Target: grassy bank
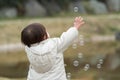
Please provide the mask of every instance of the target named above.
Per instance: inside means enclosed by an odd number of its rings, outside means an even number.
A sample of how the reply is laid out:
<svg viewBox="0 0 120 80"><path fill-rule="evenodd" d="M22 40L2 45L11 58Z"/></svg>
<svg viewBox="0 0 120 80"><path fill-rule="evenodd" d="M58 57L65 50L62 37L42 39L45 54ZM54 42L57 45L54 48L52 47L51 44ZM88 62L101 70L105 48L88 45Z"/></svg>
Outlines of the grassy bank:
<svg viewBox="0 0 120 80"><path fill-rule="evenodd" d="M55 17L53 18L43 18L25 19L27 18L23 19L7 20L1 20L0 23L0 35L1 33L0 37L1 41L0 39L0 44L11 43L15 43L20 42L20 34L22 29L26 26L31 23L37 22L42 24L46 27L48 32L49 32L52 37L59 36L62 32L67 30L70 26L73 26L74 17ZM115 35L113 34L117 31L120 31L120 26L119 24L120 20L120 16L118 15L103 15L99 16L83 16L84 19L86 23L80 30L80 33L83 34L88 37L92 35L92 36L95 35Z"/></svg>

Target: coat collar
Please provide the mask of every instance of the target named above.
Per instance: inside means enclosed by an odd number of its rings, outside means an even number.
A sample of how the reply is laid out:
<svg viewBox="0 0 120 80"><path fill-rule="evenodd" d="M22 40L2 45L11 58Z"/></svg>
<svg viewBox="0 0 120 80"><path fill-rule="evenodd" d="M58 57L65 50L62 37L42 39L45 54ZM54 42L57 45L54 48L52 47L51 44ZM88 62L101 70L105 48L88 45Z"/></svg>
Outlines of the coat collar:
<svg viewBox="0 0 120 80"><path fill-rule="evenodd" d="M38 46L38 45L46 43L48 40L47 38L46 40L44 40L38 43L31 44L31 47Z"/></svg>

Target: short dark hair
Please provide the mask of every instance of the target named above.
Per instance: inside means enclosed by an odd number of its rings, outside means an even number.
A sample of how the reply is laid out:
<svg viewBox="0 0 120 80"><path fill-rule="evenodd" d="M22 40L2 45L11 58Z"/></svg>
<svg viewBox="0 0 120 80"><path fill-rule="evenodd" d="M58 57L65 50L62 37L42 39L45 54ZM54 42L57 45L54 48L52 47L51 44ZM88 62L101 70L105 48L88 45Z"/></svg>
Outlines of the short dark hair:
<svg viewBox="0 0 120 80"><path fill-rule="evenodd" d="M29 47L32 45L30 44L38 43L44 40L44 38L45 34L47 38L46 28L45 30L45 27L41 24L37 23L33 23L29 25L22 30L21 35L21 42Z"/></svg>

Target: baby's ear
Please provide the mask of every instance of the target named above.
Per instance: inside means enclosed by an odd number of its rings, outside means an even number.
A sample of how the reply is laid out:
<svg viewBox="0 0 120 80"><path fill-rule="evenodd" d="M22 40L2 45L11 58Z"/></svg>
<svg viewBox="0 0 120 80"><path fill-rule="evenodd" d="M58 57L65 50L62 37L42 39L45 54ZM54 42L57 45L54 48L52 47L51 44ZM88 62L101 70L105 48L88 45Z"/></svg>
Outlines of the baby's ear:
<svg viewBox="0 0 120 80"><path fill-rule="evenodd" d="M47 35L44 35L44 39L43 37L44 40L48 38Z"/></svg>
<svg viewBox="0 0 120 80"><path fill-rule="evenodd" d="M50 38L50 36L48 32L47 33L47 37Z"/></svg>
<svg viewBox="0 0 120 80"><path fill-rule="evenodd" d="M46 32L46 34L44 36L44 40L50 38L50 36L48 32Z"/></svg>

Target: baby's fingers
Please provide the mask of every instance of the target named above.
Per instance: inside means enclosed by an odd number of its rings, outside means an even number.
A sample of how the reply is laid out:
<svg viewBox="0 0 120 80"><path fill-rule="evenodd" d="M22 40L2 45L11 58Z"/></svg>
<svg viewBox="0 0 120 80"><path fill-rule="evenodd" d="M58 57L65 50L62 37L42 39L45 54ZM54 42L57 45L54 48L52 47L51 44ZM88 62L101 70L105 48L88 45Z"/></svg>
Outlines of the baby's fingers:
<svg viewBox="0 0 120 80"><path fill-rule="evenodd" d="M78 21L78 17L76 17L75 20L76 23Z"/></svg>
<svg viewBox="0 0 120 80"><path fill-rule="evenodd" d="M80 15L79 20L79 21L83 21L83 19Z"/></svg>
<svg viewBox="0 0 120 80"><path fill-rule="evenodd" d="M83 21L79 24L82 25L86 22Z"/></svg>

